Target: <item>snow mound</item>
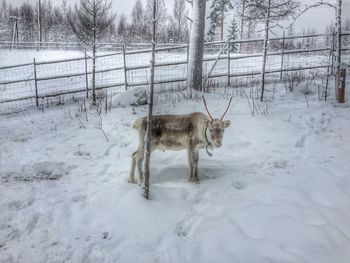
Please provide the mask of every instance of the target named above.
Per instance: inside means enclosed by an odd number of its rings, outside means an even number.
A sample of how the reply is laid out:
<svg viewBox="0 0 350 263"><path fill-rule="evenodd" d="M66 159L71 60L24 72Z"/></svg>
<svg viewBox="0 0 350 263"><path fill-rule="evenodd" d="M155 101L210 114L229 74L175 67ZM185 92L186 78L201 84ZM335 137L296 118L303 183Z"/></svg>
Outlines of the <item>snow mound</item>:
<svg viewBox="0 0 350 263"><path fill-rule="evenodd" d="M147 103L148 97L148 93L146 88L135 88L133 89L128 91L117 95L112 98L112 106L115 107L120 107L135 106L146 105Z"/></svg>

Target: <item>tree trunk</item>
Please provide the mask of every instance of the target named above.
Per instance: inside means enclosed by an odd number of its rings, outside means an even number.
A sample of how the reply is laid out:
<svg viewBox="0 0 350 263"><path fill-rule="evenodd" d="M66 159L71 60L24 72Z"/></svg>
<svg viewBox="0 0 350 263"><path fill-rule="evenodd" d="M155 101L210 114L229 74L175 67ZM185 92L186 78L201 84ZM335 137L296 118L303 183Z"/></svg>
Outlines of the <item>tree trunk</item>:
<svg viewBox="0 0 350 263"><path fill-rule="evenodd" d="M148 112L147 123L147 127L145 141L145 161L144 168L145 172L144 173L145 177L144 186L144 197L149 200L149 194L150 166L151 144L152 117L153 115L153 107L154 85L154 79L155 61L155 57L156 35L156 0L153 0L153 9L152 32L152 52L151 65L150 84L149 107Z"/></svg>
<svg viewBox="0 0 350 263"><path fill-rule="evenodd" d="M341 8L342 0L337 0L336 13L337 36L336 55L336 75L335 82L336 80L336 85L335 85L338 89L336 93L336 97L340 103L344 102L344 95L340 94L343 89L339 88L342 87L342 82L341 75L342 77L341 68L341 31L342 33L341 24Z"/></svg>
<svg viewBox="0 0 350 263"><path fill-rule="evenodd" d="M39 45L41 48L42 36L42 15L41 0L39 0L38 3L38 37Z"/></svg>
<svg viewBox="0 0 350 263"><path fill-rule="evenodd" d="M267 51L267 46L269 35L269 28L270 16L271 0L269 0L268 5L268 9L266 10L265 27L265 32L263 50L262 66L261 75L261 101L263 101L264 92L265 84L265 73L266 69Z"/></svg>
<svg viewBox="0 0 350 263"><path fill-rule="evenodd" d="M93 30L93 47L92 51L93 55L92 61L93 63L92 76L92 97L93 103L95 106L96 102L96 89L95 91L96 85L96 29L96 14L97 14L95 1L94 0L94 5Z"/></svg>
<svg viewBox="0 0 350 263"><path fill-rule="evenodd" d="M96 102L96 93L95 89L96 85L96 57L95 59L96 53L96 47L94 43L93 49L93 53L92 51L93 56L92 61L93 63L92 68L93 66L92 71L92 97L93 103L95 106Z"/></svg>
<svg viewBox="0 0 350 263"><path fill-rule="evenodd" d="M206 0L193 0L192 13L193 11L193 21L191 27L190 37L189 54L189 58L188 75L187 80L189 89L202 90L202 74L203 54L204 34L205 22L205 18Z"/></svg>
<svg viewBox="0 0 350 263"><path fill-rule="evenodd" d="M224 6L223 4L221 11L221 28L220 37L221 41L223 41L223 37L224 29L223 31L224 27Z"/></svg>
<svg viewBox="0 0 350 263"><path fill-rule="evenodd" d="M246 0L243 0L242 12L241 19L240 37L240 41L241 40L243 39L244 28L244 24L245 8L246 8L245 3ZM242 47L242 43L240 43L239 46L239 53L241 53Z"/></svg>

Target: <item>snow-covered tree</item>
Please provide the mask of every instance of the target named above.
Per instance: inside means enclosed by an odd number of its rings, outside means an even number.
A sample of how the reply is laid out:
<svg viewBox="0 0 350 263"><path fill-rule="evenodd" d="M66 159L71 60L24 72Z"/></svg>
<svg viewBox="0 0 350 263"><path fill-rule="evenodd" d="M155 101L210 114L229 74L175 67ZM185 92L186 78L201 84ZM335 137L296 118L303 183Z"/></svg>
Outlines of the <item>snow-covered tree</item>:
<svg viewBox="0 0 350 263"><path fill-rule="evenodd" d="M188 39L187 38L188 34L187 17L187 13L186 9L185 2L184 0L176 0L174 4L173 12L173 16L176 24L175 31L175 37L176 37L175 41L179 42L183 42Z"/></svg>
<svg viewBox="0 0 350 263"><path fill-rule="evenodd" d="M144 36L146 32L145 13L145 10L142 4L141 0L137 0L139 1L136 1L134 6L132 10L131 17L132 20L131 25L131 34L134 39L143 40Z"/></svg>
<svg viewBox="0 0 350 263"><path fill-rule="evenodd" d="M23 41L33 41L34 39L34 19L35 21L34 15L34 11L31 5L25 2L21 5L19 9L20 26L22 33L21 31L21 36L20 40Z"/></svg>
<svg viewBox="0 0 350 263"><path fill-rule="evenodd" d="M210 40L212 40L217 33L217 29L220 28L220 38L221 42L223 40L224 28L224 22L226 15L229 10L233 9L232 0L213 0L210 9L210 14L208 18L210 19L210 25L209 30L207 34Z"/></svg>
<svg viewBox="0 0 350 263"><path fill-rule="evenodd" d="M263 57L261 75L261 101L263 100L265 80L265 70L267 55L267 46L269 35L269 31L278 25L279 22L286 19L294 14L297 10L299 3L293 0L251 0L247 6L247 14L250 18L261 19L264 23L264 32L263 53Z"/></svg>
<svg viewBox="0 0 350 263"><path fill-rule="evenodd" d="M166 32L167 20L168 15L167 14L167 10L165 6L164 0L156 0L156 20L157 20L155 32L156 32L156 38L157 42L159 42L164 41ZM152 39L152 35L153 29L152 31L153 9L153 0L147 0L145 17L146 23L146 30L147 40L151 40Z"/></svg>
<svg viewBox="0 0 350 263"><path fill-rule="evenodd" d="M123 12L119 19L117 27L117 33L119 37L125 37L126 35L127 28L126 17L124 13Z"/></svg>
<svg viewBox="0 0 350 263"><path fill-rule="evenodd" d="M83 48L91 52L92 54L93 69L92 80L92 97L93 103L96 103L95 83L96 53L99 47L98 41L102 39L105 35L109 27L114 20L116 15L109 15L109 12L112 6L112 2L107 0L81 0L80 7L75 10L76 11L77 19L75 23L71 19L71 26L73 31L79 40L80 43Z"/></svg>
<svg viewBox="0 0 350 263"><path fill-rule="evenodd" d="M239 36L238 26L236 22L235 17L233 17L230 24L228 32L228 39L231 40L237 40ZM237 52L238 50L238 45L236 44L231 44L230 46L230 50L233 52Z"/></svg>

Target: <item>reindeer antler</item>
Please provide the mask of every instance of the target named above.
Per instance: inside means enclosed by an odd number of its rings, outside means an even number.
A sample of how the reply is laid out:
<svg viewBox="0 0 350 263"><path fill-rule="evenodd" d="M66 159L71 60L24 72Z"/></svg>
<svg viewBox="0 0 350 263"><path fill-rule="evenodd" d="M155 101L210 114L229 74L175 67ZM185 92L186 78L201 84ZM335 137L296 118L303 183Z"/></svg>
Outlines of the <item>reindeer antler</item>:
<svg viewBox="0 0 350 263"><path fill-rule="evenodd" d="M212 121L213 119L213 118L210 113L207 106L206 101L203 95L202 98L207 112L208 114L211 119Z"/></svg>
<svg viewBox="0 0 350 263"><path fill-rule="evenodd" d="M233 96L231 96L229 103L224 113L221 118L221 121L223 119L227 112L230 106Z"/></svg>

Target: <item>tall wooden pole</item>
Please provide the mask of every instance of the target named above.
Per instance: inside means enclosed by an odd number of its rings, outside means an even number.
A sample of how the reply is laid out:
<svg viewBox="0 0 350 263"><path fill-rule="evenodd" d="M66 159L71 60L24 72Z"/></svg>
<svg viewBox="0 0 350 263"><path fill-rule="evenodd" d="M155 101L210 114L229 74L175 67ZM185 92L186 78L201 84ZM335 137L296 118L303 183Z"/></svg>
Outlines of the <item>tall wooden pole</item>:
<svg viewBox="0 0 350 263"><path fill-rule="evenodd" d="M265 73L266 69L267 51L267 47L269 35L269 30L270 14L271 4L271 0L269 0L268 3L268 7L266 11L265 24L265 32L263 50L262 62L261 79L261 101L263 101L264 92L265 84Z"/></svg>
<svg viewBox="0 0 350 263"><path fill-rule="evenodd" d="M244 21L245 23L244 19L246 6L246 0L243 0L242 3L243 6L242 7L241 25L240 32L240 40L244 39L243 38L244 28ZM241 53L242 48L242 44L240 41L239 48L239 53Z"/></svg>
<svg viewBox="0 0 350 263"><path fill-rule="evenodd" d="M281 66L280 79L282 82L283 74L284 58L285 44L285 31L283 30L282 48L281 62Z"/></svg>
<svg viewBox="0 0 350 263"><path fill-rule="evenodd" d="M344 103L345 101L345 80L346 68L345 70L341 68L341 36L342 32L341 23L341 15L342 11L341 10L342 0L337 0L336 12L337 18L336 16L337 32L337 36L336 57L336 97L339 103Z"/></svg>
<svg viewBox="0 0 350 263"><path fill-rule="evenodd" d="M144 193L144 197L149 200L150 172L150 167L151 145L151 138L152 124L153 108L154 86L155 57L156 37L156 0L153 0L153 8L152 31L152 48L151 67L150 82L149 105L147 121L147 127L145 141L145 164L144 168L145 172Z"/></svg>
<svg viewBox="0 0 350 263"><path fill-rule="evenodd" d="M38 0L38 36L39 46L41 46L42 38L42 15L41 0Z"/></svg>

